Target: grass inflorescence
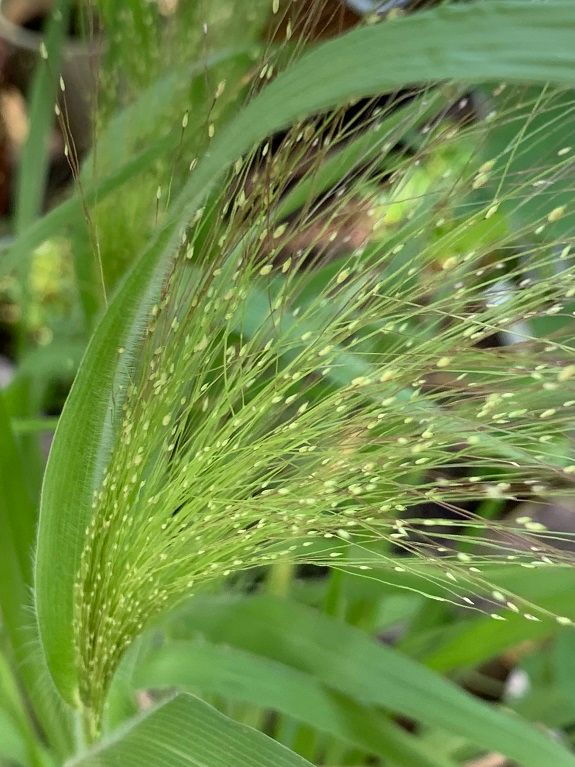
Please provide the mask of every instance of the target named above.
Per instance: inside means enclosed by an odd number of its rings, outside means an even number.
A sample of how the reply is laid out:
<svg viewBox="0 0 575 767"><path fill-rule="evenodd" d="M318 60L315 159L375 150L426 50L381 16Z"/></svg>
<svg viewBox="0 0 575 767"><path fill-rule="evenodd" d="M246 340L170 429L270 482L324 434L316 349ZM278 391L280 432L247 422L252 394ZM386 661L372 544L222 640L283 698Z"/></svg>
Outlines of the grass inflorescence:
<svg viewBox="0 0 575 767"><path fill-rule="evenodd" d="M460 87L446 85L350 104L294 125L238 160L222 186L190 220L161 295L140 338L128 388L119 392L115 440L100 487L96 491L75 587L74 628L82 700L95 733L109 684L123 652L155 617L216 579L283 561L336 566L368 576L386 569L410 572L444 587L441 599L504 619L506 610L537 620L537 608L499 590L490 582L488 565L497 561L542 568L564 560L555 534L529 519L488 521L476 513L485 500L506 503L565 494L575 480L575 457L568 441L575 408L575 357L566 322L575 313L575 266L569 246L573 233L573 213L558 197L574 168L570 147L559 147L551 162L520 162L557 123L556 104L571 96L549 89L534 97L529 90L496 85L481 91L481 114L458 119L472 96ZM250 91L256 94L303 45L273 3L284 43L274 40L250 75ZM207 120L207 151L218 126ZM194 174L195 160L181 156L178 161ZM220 82L213 87L216 100L227 87Z"/></svg>

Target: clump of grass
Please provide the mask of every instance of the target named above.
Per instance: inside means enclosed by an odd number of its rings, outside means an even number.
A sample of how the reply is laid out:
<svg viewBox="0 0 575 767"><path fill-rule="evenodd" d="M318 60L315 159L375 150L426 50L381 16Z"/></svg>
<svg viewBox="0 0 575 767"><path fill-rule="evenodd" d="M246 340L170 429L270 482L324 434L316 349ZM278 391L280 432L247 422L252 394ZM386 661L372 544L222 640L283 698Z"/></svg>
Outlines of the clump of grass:
<svg viewBox="0 0 575 767"><path fill-rule="evenodd" d="M237 163L226 182L189 224L158 303L149 315L127 391L118 392L120 424L103 480L96 493L75 587L74 624L77 663L89 738L96 736L109 683L124 651L155 617L216 579L277 562L307 562L351 569L369 577L369 570L390 567L442 582L446 601L503 618L507 609L537 620L537 608L494 588L484 567L496 560L543 568L563 559L552 534L527 520L513 527L475 517L467 504L492 498L514 500L563 493L572 485L575 467L569 435L575 404L575 367L565 319L573 315L575 272L569 246L574 214L545 192L573 169L570 152L559 153L552 166L516 168L515 161L533 137L528 124L496 153L485 156L493 119L461 126L445 115L453 92L443 89L412 91L399 107L394 98L357 105L350 124L349 105L292 126L281 139L271 138ZM287 40L279 52L270 47L254 77L256 92L282 59L297 55L302 44ZM509 91L495 118L503 126L526 113L520 90ZM543 116L559 95L551 90L532 104L533 115ZM446 509L441 522L421 514L426 503ZM550 334L535 329L549 318L560 323ZM521 212L535 201L540 207L525 220ZM208 142L216 129L208 122Z"/></svg>

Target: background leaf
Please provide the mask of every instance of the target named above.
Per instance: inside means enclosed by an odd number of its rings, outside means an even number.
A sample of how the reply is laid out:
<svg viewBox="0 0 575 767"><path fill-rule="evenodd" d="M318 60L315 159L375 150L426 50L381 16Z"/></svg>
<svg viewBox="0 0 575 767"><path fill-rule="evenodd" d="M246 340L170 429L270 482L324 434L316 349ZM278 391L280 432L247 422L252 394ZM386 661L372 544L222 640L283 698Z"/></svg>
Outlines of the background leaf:
<svg viewBox="0 0 575 767"><path fill-rule="evenodd" d="M309 767L310 763L259 732L226 717L199 699L187 694L181 694L155 709L113 736L90 753L70 763L71 767L140 767L144 764L160 767L248 767Z"/></svg>
<svg viewBox="0 0 575 767"><path fill-rule="evenodd" d="M266 658L229 646L203 641L171 641L164 646L151 651L148 657L142 658L133 681L135 688L158 689L168 687L217 695L229 700L236 700L283 713L302 723L331 735L335 738L397 765L417 765L421 767L448 767L452 762L443 756L426 752L411 734L393 722L384 713L362 705L325 687L314 675Z"/></svg>
<svg viewBox="0 0 575 767"><path fill-rule="evenodd" d="M438 675L350 626L338 622L322 614L291 602L267 597L234 600L194 600L190 607L189 618L191 625L213 640L227 642L243 649L293 666L314 675L327 686L344 693L363 704L379 706L451 733L455 733L483 747L503 753L525 767L543 767L551 762L569 767L575 764L575 758L550 737L534 728L528 723L483 704Z"/></svg>

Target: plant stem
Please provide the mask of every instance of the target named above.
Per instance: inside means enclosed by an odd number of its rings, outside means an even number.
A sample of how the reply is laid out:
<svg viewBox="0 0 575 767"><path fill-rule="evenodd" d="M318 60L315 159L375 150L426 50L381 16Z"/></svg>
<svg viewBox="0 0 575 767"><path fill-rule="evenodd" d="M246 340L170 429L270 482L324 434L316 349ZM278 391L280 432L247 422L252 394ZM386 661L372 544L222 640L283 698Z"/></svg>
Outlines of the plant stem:
<svg viewBox="0 0 575 767"><path fill-rule="evenodd" d="M275 564L270 568L265 589L271 594L275 596L284 597L289 594L291 583L295 574L295 565L290 562L281 562Z"/></svg>

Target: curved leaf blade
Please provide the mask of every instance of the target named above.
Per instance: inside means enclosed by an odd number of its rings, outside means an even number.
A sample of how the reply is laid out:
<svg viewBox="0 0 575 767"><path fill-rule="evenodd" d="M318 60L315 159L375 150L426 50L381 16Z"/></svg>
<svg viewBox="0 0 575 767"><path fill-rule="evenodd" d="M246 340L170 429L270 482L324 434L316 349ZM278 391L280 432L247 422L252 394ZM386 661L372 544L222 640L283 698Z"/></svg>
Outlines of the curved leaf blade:
<svg viewBox="0 0 575 767"><path fill-rule="evenodd" d="M393 649L376 642L359 630L297 603L266 597L234 600L194 600L190 607L189 618L191 626L203 632L210 640L227 642L244 650L276 660L315 675L328 687L337 690L366 705L379 706L450 733L455 733L482 747L503 753L525 767L545 767L551 763L565 767L575 767L575 758L559 744L527 722L483 703L423 666Z"/></svg>
<svg viewBox="0 0 575 767"><path fill-rule="evenodd" d="M69 767L138 767L145 764L161 767L236 767L240 765L247 767L311 767L310 763L258 731L229 719L207 704L190 694L181 694L145 715L114 735L95 750L69 764Z"/></svg>
<svg viewBox="0 0 575 767"><path fill-rule="evenodd" d="M201 642L180 640L168 643L163 647L152 651L136 672L134 681L135 687L161 689L167 687L218 695L228 699L274 710L346 742L354 747L375 755L395 765L426 767L454 767L454 763L443 755L431 753L418 743L417 739L382 713L329 690L312 675L278 662L230 646Z"/></svg>

